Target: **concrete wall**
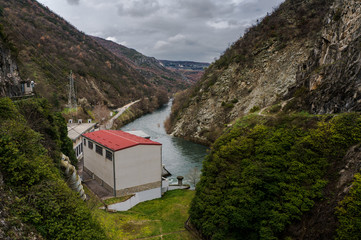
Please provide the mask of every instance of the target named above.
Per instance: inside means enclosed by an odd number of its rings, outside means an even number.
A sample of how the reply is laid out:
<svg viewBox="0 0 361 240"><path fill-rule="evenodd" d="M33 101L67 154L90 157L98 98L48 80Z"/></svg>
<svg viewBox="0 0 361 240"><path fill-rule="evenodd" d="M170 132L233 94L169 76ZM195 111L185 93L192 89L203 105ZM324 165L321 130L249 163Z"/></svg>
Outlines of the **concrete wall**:
<svg viewBox="0 0 361 240"><path fill-rule="evenodd" d="M138 192L132 197L126 201L123 202L110 205L108 207L109 210L120 211L126 211L128 210L139 203L142 202L159 198L161 197L161 189L159 188L155 188L149 190Z"/></svg>
<svg viewBox="0 0 361 240"><path fill-rule="evenodd" d="M139 186L144 186L144 188L138 190L141 191L157 187L161 187L162 166L161 157L161 145L140 145L125 149L115 152L116 185L116 190L133 188Z"/></svg>
<svg viewBox="0 0 361 240"><path fill-rule="evenodd" d="M92 141L93 143L93 149L89 149L89 141L87 138L86 145L87 146L83 146L84 164L84 168L93 173L99 178L107 184L113 188L114 187L113 168L113 161L109 160L105 158L105 149L103 146L103 156L102 156L95 152L96 147L96 143Z"/></svg>

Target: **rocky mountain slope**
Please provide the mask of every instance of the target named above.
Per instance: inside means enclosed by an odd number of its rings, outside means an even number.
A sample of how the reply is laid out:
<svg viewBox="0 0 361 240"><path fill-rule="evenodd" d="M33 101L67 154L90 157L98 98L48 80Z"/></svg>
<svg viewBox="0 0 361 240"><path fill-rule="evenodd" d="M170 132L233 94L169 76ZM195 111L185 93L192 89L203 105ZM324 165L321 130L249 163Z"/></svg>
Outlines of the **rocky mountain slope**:
<svg viewBox="0 0 361 240"><path fill-rule="evenodd" d="M76 85L78 98L86 99L91 104L104 103L109 106L123 105L131 100L157 95L160 90L167 90L163 85L172 85L172 79L162 79L156 84L143 76L131 65L116 56L100 45L90 37L79 31L63 19L55 14L35 0L11 0L9 1L0 1L0 36L11 48L11 54L18 65L19 75L22 79L30 79L36 82L36 92L40 95L45 97L53 103L59 101L64 104L67 100L68 79L69 71L73 71Z"/></svg>
<svg viewBox="0 0 361 240"><path fill-rule="evenodd" d="M341 112L359 109L360 53L360 1L324 0L303 1L297 0L287 0L270 15L265 17L259 24L249 29L244 36L227 49L222 57L208 68L201 82L189 91L179 95L175 102L168 130L176 135L207 144L213 142L226 126L241 116L259 109L289 100L287 109L306 109L317 113L330 112Z"/></svg>
<svg viewBox="0 0 361 240"><path fill-rule="evenodd" d="M105 48L127 63L135 69L146 79L154 84L155 86L164 87L170 92L175 92L190 86L189 80L182 75L174 71L169 70L162 65L161 62L153 57L148 57L144 55L133 49L130 49L114 42L97 37L91 37L96 41Z"/></svg>
<svg viewBox="0 0 361 240"><path fill-rule="evenodd" d="M295 96L297 91L303 94L294 100L295 107L307 110L313 113L335 113L361 110L361 2L356 0L345 1L337 0L334 3L326 19L325 25L322 30L307 60L299 68L296 78L296 84L287 96L289 98Z"/></svg>

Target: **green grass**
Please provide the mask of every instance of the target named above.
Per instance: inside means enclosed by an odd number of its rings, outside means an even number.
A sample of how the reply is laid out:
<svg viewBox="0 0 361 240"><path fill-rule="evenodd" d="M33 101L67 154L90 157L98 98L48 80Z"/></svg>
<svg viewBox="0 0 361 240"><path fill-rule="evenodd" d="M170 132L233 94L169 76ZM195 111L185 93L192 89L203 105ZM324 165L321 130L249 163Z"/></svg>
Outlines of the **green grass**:
<svg viewBox="0 0 361 240"><path fill-rule="evenodd" d="M188 217L188 211L191 201L194 196L195 192L188 190L175 190L168 192L160 199L144 202L139 204L128 211L113 213L106 212L97 208L93 208L93 213L105 230L105 231L110 239L134 239L147 237L147 238L152 240L161 239L160 235L163 235L162 239L183 240L189 240L194 239L192 235L185 230L184 224Z"/></svg>

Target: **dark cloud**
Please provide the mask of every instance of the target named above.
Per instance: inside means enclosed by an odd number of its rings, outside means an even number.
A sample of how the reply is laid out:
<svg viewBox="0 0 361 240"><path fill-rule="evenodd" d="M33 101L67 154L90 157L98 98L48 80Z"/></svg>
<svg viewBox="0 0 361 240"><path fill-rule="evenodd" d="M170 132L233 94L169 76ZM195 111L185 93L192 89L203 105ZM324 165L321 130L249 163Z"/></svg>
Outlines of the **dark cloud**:
<svg viewBox="0 0 361 240"><path fill-rule="evenodd" d="M81 0L67 0L68 4L73 5L79 5L80 1Z"/></svg>
<svg viewBox="0 0 361 240"><path fill-rule="evenodd" d="M130 1L129 0L127 4L119 4L118 7L118 14L121 16L127 15L135 17L143 17L148 16L155 13L159 10L160 6L159 2L156 0L136 0L134 1Z"/></svg>

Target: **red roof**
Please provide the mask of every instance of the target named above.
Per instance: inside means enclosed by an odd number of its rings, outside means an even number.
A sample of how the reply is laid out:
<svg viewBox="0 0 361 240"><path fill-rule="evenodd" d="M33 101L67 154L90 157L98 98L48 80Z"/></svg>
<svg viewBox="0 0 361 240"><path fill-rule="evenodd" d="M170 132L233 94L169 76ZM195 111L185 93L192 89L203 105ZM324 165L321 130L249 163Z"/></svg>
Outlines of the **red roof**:
<svg viewBox="0 0 361 240"><path fill-rule="evenodd" d="M160 143L147 139L128 133L118 130L101 130L97 131L91 132L81 135L96 142L114 151L116 151L135 146L140 145L161 145Z"/></svg>

